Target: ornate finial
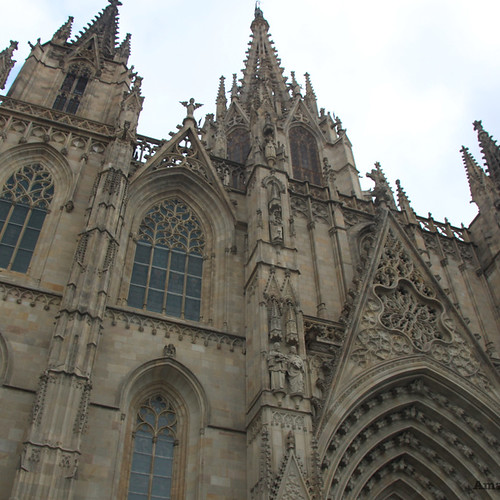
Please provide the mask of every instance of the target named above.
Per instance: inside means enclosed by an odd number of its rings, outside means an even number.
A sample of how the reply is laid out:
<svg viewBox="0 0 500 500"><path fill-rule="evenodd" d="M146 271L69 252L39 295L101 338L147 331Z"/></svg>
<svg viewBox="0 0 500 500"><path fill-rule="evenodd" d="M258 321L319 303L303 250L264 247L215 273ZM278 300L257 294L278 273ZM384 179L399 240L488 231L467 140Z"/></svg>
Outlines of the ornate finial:
<svg viewBox="0 0 500 500"><path fill-rule="evenodd" d="M482 121L481 120L477 120L473 122L473 124L474 130L479 131L483 131Z"/></svg>
<svg viewBox="0 0 500 500"><path fill-rule="evenodd" d="M478 133L478 139L483 158L487 168L487 172L489 177L493 182L497 190L500 191L500 148L496 143L492 136L484 129L480 120L474 122L474 128Z"/></svg>
<svg viewBox="0 0 500 500"><path fill-rule="evenodd" d="M189 118L194 119L194 111L200 107L204 105L200 103L195 103L194 97L189 99L191 100L187 101L183 101L179 102L187 109L187 114L186 119Z"/></svg>
<svg viewBox="0 0 500 500"><path fill-rule="evenodd" d="M365 175L375 182L375 187L372 191L372 194L375 198L375 205L383 204L387 204L391 209L396 209L393 194L389 184L382 170L379 161L374 163L375 168Z"/></svg>
<svg viewBox="0 0 500 500"><path fill-rule="evenodd" d="M18 42L11 40L9 47L0 52L0 89L4 89L8 76L16 61L12 59L13 53L18 47Z"/></svg>
<svg viewBox="0 0 500 500"><path fill-rule="evenodd" d="M260 0L256 0L255 5L255 18L259 17L263 17L263 13L260 7L261 7L261 3Z"/></svg>

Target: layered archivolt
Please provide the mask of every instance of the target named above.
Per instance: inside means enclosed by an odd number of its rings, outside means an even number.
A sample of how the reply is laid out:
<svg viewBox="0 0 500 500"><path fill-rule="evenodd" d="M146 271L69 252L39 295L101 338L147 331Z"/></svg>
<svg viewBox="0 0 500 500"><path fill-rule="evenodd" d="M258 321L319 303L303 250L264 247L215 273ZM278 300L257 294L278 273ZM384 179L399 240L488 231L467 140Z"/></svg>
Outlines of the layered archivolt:
<svg viewBox="0 0 500 500"><path fill-rule="evenodd" d="M447 500L454 499L477 498L476 482L487 483L493 481L500 476L500 444L496 436L500 436L500 430L487 415L462 399L454 393L449 399L442 387L416 379L409 383L392 386L358 403L339 424L329 440L323 462L326 496L332 499L368 499L427 498ZM493 493L483 492L482 498L494 498Z"/></svg>

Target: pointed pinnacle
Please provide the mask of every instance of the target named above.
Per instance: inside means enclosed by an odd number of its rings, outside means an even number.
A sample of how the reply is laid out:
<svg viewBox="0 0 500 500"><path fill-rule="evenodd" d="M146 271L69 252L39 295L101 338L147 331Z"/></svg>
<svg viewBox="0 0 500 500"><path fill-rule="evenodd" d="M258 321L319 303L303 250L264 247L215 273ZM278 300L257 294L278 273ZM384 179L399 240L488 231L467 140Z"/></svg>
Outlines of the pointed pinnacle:
<svg viewBox="0 0 500 500"><path fill-rule="evenodd" d="M18 42L11 40L10 42L10 46L0 52L0 90L4 89L6 84L7 79L16 61L12 59L13 53L18 47Z"/></svg>
<svg viewBox="0 0 500 500"><path fill-rule="evenodd" d="M233 100L237 99L238 95L237 75L235 72L233 75L233 81L231 91L231 99Z"/></svg>
<svg viewBox="0 0 500 500"><path fill-rule="evenodd" d="M488 180L483 170L465 146L462 146L461 150L463 161L465 168L470 190L472 201L478 203L482 197L488 184Z"/></svg>
<svg viewBox="0 0 500 500"><path fill-rule="evenodd" d="M474 128L478 133L478 139L484 161L486 165L489 176L498 190L500 190L500 148L490 134L486 131L484 129L481 121L474 121Z"/></svg>
<svg viewBox="0 0 500 500"><path fill-rule="evenodd" d="M220 82L216 102L219 103L223 103L227 102L226 96L225 83L225 78L226 77L222 76L220 78Z"/></svg>
<svg viewBox="0 0 500 500"><path fill-rule="evenodd" d="M117 50L118 55L122 58L123 58L126 63L131 53L131 34L127 32L126 36L120 45Z"/></svg>
<svg viewBox="0 0 500 500"><path fill-rule="evenodd" d="M52 41L66 42L71 35L72 26L74 18L73 16L69 16L68 20L55 32L52 38Z"/></svg>
<svg viewBox="0 0 500 500"><path fill-rule="evenodd" d="M396 180L397 191L397 195L398 203L400 210L405 211L407 214L410 222L417 222L416 215L410 204L410 200L402 187L399 179Z"/></svg>
<svg viewBox="0 0 500 500"><path fill-rule="evenodd" d="M305 73L304 75L306 79L306 97L310 97L314 99L316 99L316 96L312 86L309 73Z"/></svg>

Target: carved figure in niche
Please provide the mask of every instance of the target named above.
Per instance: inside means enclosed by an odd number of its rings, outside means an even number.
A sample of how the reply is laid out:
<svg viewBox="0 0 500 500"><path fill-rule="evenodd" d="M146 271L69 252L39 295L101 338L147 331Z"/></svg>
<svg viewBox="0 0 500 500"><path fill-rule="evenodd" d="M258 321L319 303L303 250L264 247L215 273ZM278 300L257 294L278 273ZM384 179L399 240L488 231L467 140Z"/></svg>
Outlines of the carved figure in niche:
<svg viewBox="0 0 500 500"><path fill-rule="evenodd" d="M274 203L269 206L269 220L270 238L272 244L283 244L283 228L281 207L278 203Z"/></svg>
<svg viewBox="0 0 500 500"><path fill-rule="evenodd" d="M187 118L194 118L194 111L200 107L204 105L200 103L195 103L195 102L194 98L190 98L189 102L187 101L183 101L179 102L187 109Z"/></svg>
<svg viewBox="0 0 500 500"><path fill-rule="evenodd" d="M276 163L276 156L277 154L276 149L276 145L274 140L272 137L268 137L267 140L265 147L265 156L267 160L270 167L273 167Z"/></svg>
<svg viewBox="0 0 500 500"><path fill-rule="evenodd" d="M282 322L281 313L278 302L276 298L272 298L270 302L269 313L269 335L271 341L280 342L282 339Z"/></svg>
<svg viewBox="0 0 500 500"><path fill-rule="evenodd" d="M267 360L271 379L271 389L274 391L285 391L285 384L287 368L287 363L288 357L284 354L280 352L280 342L275 342L271 351L269 352Z"/></svg>
<svg viewBox="0 0 500 500"><path fill-rule="evenodd" d="M289 387L291 394L304 394L304 364L302 359L297 353L296 347L292 346L290 349L290 353L288 356L288 362L287 371Z"/></svg>
<svg viewBox="0 0 500 500"><path fill-rule="evenodd" d="M292 345L298 344L298 336L297 321L295 309L291 300L287 301L285 317L285 324L286 340L287 344Z"/></svg>
<svg viewBox="0 0 500 500"><path fill-rule="evenodd" d="M176 356L176 349L174 345L172 344L167 344L169 345L164 346L163 352L163 356L169 358L175 358Z"/></svg>

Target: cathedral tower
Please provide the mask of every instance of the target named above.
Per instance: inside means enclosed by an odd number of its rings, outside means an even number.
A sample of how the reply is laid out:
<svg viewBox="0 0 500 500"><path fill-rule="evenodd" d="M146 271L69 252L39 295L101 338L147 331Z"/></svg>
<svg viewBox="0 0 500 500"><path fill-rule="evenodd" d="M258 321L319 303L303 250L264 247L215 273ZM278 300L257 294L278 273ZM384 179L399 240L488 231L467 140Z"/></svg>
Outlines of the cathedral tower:
<svg viewBox="0 0 500 500"><path fill-rule="evenodd" d="M350 141L339 117L318 106L310 74L286 76L261 9L256 7L242 76L220 77L214 110L199 127L196 99L183 102L186 117L167 141L138 134L142 78L128 66L132 37L117 41L119 0L112 0L78 36L71 38L71 16L46 43L37 42L6 95L0 97L0 450L0 499L100 500L104 498L151 499L187 498L274 499L493 498L500 473L500 366L499 349L500 149L480 122L475 122L486 170L463 148L463 157L473 199L480 212L468 229L417 215L399 180L394 192L378 162L367 175L375 183L371 191L362 191ZM3 87L12 68L16 41L0 53L0 83Z"/></svg>

